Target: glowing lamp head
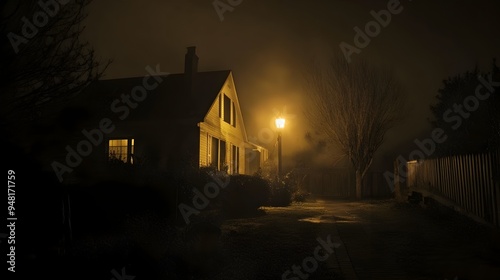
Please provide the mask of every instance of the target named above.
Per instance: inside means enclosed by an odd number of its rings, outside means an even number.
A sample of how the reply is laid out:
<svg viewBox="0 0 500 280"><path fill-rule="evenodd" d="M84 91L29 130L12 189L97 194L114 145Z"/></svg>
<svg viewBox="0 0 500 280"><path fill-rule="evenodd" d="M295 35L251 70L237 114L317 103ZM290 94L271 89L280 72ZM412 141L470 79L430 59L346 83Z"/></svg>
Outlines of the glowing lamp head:
<svg viewBox="0 0 500 280"><path fill-rule="evenodd" d="M278 117L275 121L276 127L279 129L283 129L285 125L285 119L281 117L279 119Z"/></svg>

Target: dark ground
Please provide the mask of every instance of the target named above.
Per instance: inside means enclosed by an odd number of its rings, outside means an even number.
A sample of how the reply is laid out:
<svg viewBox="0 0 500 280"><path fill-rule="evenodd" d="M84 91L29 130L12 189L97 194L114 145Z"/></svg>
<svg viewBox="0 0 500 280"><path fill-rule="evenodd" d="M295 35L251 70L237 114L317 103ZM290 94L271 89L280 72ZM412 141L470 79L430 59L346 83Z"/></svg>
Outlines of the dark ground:
<svg viewBox="0 0 500 280"><path fill-rule="evenodd" d="M423 209L419 206L391 201L347 202L333 201L320 201L284 208L265 208L267 215L255 218L229 220L224 223L222 240L227 252L227 263L221 274L209 279L281 279L281 274L295 264L300 264L304 258L311 256L317 242L316 237L326 238L329 234L342 245L334 251L336 256L332 256L310 275L308 279L500 279L500 248L497 234L485 227L476 224L451 212L443 212L436 209Z"/></svg>
<svg viewBox="0 0 500 280"><path fill-rule="evenodd" d="M34 276L51 275L53 279L114 279L118 280L169 279L237 280L241 279L302 279L292 275L282 278L282 274L294 265L300 265L306 257L310 257L318 244L317 237L326 240L329 234L334 242L340 245L325 261L319 263L319 267L308 275L308 279L500 279L500 245L498 232L472 222L453 213L440 211L406 203L398 203L392 200L355 202L319 200L285 207L264 207L264 214L248 218L227 219L219 220L221 232L218 240L208 237L187 242L182 230L171 226L152 214L146 217L130 217L126 226L114 231L98 231L79 237L69 255L59 258L48 255L36 256L31 261L34 266L30 269ZM190 274L194 266L205 268L204 273L210 273L210 277ZM193 249L207 254L199 259L201 253L190 255ZM216 254L210 244L219 248Z"/></svg>

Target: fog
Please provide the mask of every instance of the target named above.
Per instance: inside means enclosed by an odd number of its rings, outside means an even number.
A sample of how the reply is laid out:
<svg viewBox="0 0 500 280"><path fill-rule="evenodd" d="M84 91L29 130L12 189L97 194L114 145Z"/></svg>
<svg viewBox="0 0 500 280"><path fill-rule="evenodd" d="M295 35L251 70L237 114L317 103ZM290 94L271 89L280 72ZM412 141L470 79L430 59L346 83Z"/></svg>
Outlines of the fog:
<svg viewBox="0 0 500 280"><path fill-rule="evenodd" d="M183 71L185 47L196 46L199 59L199 71L232 69L248 135L251 139L273 151L274 136L261 136L274 129L273 120L278 112L286 113L287 121L283 136L283 152L285 165L293 165L300 158L310 158L314 163L333 164L331 156L318 156L326 150L310 144L306 136L308 132L317 140L310 123L304 116L308 93L301 82L304 67L313 57L325 59L339 51L339 43L344 42L352 45L355 33L353 28L357 26L363 29L366 23L373 20L370 10L387 9L388 1L302 1L292 0L244 1L224 13L222 22L211 1L130 0L114 1L93 1L90 7L85 36L102 59L112 58L113 62L105 74L105 78L117 78L143 75L145 66L160 64L163 72L178 73ZM500 47L498 2L482 0L468 3L452 1L401 1L402 12L392 16L390 23L380 31L360 53L352 55L352 59L364 58L375 64L392 68L404 87L410 105L405 122L387 133L386 141L379 151L375 162L390 158L413 147L412 141L417 137L429 136L429 108L443 79L476 67L488 70L492 58L496 56ZM341 155L332 158L337 162Z"/></svg>

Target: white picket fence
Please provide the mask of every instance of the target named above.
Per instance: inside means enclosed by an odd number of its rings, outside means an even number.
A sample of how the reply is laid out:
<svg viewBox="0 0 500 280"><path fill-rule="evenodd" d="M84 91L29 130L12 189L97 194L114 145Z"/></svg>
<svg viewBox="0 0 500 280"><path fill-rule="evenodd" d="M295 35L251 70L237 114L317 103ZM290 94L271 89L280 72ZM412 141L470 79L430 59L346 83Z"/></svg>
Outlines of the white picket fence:
<svg viewBox="0 0 500 280"><path fill-rule="evenodd" d="M498 227L500 227L500 150L496 152L479 154L463 155L421 160L408 162L408 179L407 186L412 190L422 189L443 197L455 203L468 213L478 217Z"/></svg>

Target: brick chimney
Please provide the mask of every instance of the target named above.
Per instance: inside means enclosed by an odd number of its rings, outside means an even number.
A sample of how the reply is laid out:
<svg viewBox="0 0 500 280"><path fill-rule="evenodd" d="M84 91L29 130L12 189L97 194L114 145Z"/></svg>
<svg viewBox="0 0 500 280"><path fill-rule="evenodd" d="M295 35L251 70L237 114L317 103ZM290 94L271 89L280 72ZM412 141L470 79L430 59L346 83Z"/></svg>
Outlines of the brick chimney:
<svg viewBox="0 0 500 280"><path fill-rule="evenodd" d="M187 52L185 56L185 64L184 73L187 75L194 75L198 70L198 62L199 58L196 54L196 47L194 46L190 46L192 47L187 47Z"/></svg>
<svg viewBox="0 0 500 280"><path fill-rule="evenodd" d="M191 95L192 97L193 93L194 87L194 82L196 74L198 71L198 62L199 58L196 54L196 47L194 46L189 46L191 47L187 47L187 52L185 56L185 63L184 72L186 87L187 94Z"/></svg>

